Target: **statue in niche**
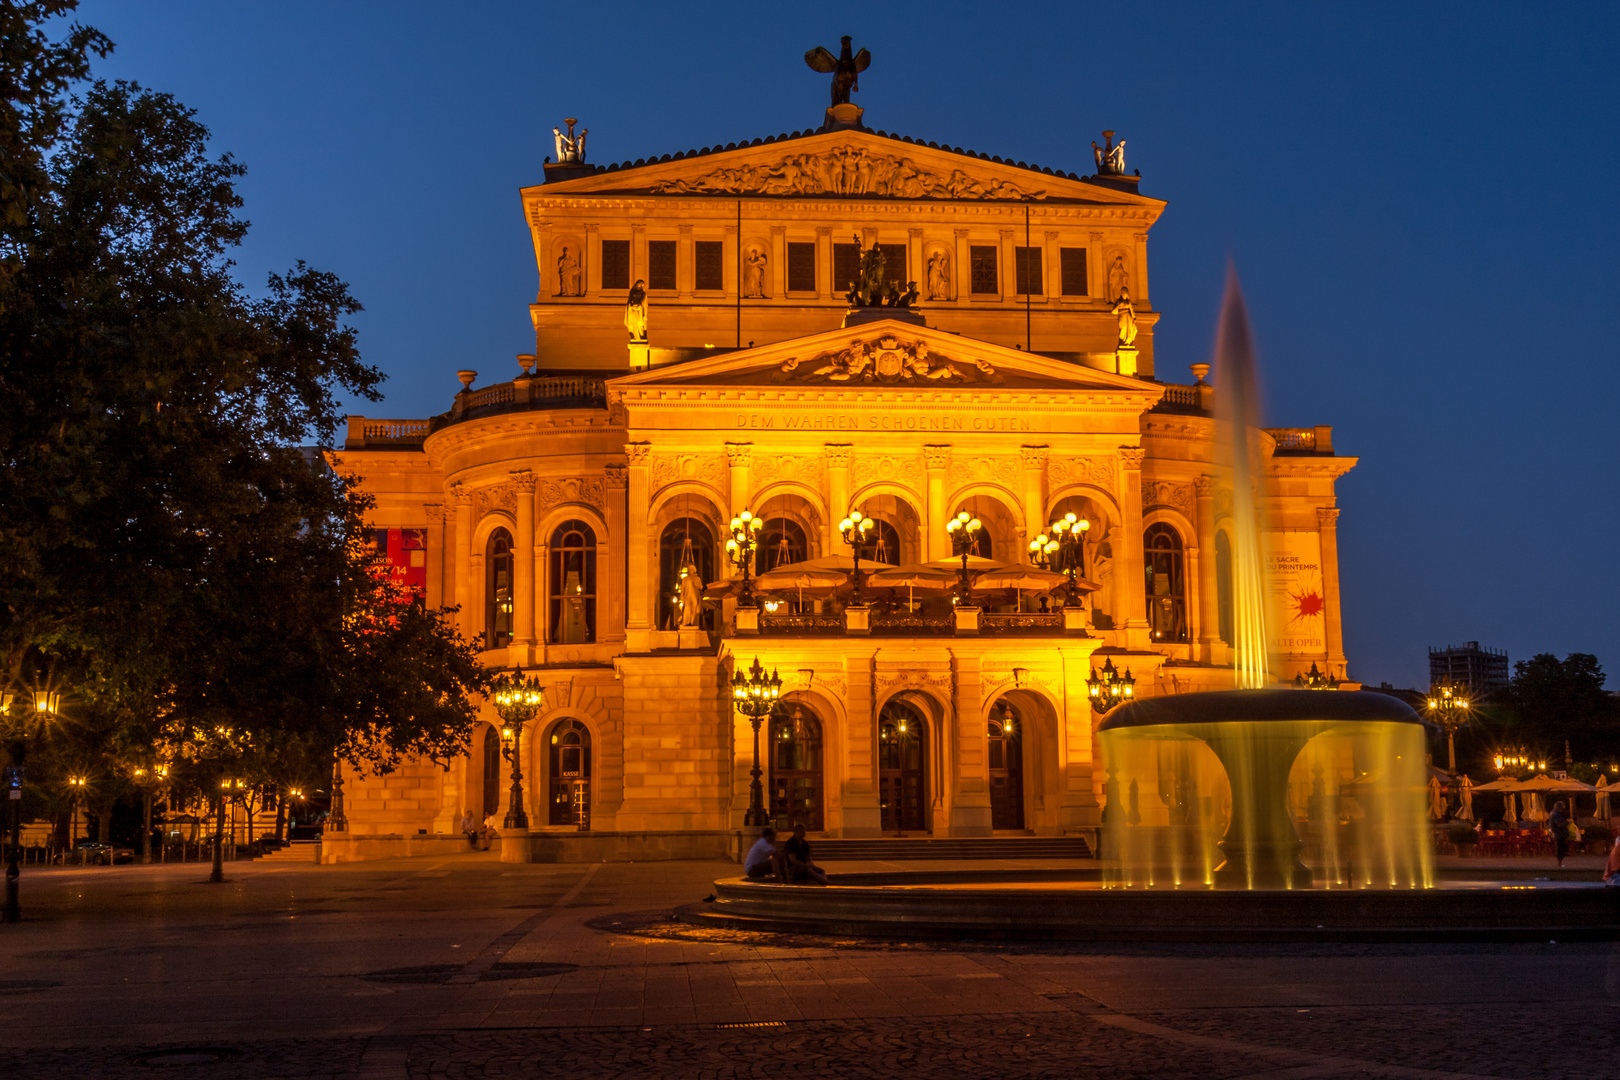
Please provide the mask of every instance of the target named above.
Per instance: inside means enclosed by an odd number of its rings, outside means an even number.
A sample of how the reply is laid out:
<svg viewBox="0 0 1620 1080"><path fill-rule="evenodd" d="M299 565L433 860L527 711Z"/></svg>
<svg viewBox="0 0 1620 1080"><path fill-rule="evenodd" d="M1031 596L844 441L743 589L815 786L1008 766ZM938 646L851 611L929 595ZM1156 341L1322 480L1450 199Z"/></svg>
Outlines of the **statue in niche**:
<svg viewBox="0 0 1620 1080"><path fill-rule="evenodd" d="M696 566L689 564L682 568L679 590L681 606L679 626L684 629L698 627L701 612L701 595L704 585L699 576Z"/></svg>
<svg viewBox="0 0 1620 1080"><path fill-rule="evenodd" d="M832 74L831 105L849 104L851 92L858 92L858 74L868 68L871 60L869 51L863 48L852 55L851 47L852 37L842 36L840 56L835 57L823 47L816 47L805 54L805 61L812 70L825 74Z"/></svg>
<svg viewBox="0 0 1620 1080"><path fill-rule="evenodd" d="M1116 144L1112 142L1115 131L1108 130L1103 132L1107 146L1099 147L1093 140L1092 145L1098 175L1125 175L1124 147L1126 141L1122 139Z"/></svg>
<svg viewBox="0 0 1620 1080"><path fill-rule="evenodd" d="M559 289L556 296L583 296L582 275L578 261L571 253L568 247L564 246L557 262Z"/></svg>
<svg viewBox="0 0 1620 1080"><path fill-rule="evenodd" d="M949 300L950 275L949 268L949 256L945 251L940 250L933 253L928 260L926 271L928 298L932 300Z"/></svg>
<svg viewBox="0 0 1620 1080"><path fill-rule="evenodd" d="M631 341L637 343L645 343L648 339L648 300L644 280L638 279L629 294L624 315L624 325L629 332Z"/></svg>
<svg viewBox="0 0 1620 1080"><path fill-rule="evenodd" d="M1138 334L1138 329L1133 306L1127 289L1122 288L1119 299L1110 312L1116 316L1118 325L1118 347L1133 347Z"/></svg>
<svg viewBox="0 0 1620 1080"><path fill-rule="evenodd" d="M748 298L766 298L765 287L765 276L768 259L765 253L757 247L749 249L745 257L743 297Z"/></svg>
<svg viewBox="0 0 1620 1080"><path fill-rule="evenodd" d="M1128 275L1122 254L1116 254L1108 270L1107 279L1108 289L1107 296L1110 301L1117 300L1128 288Z"/></svg>
<svg viewBox="0 0 1620 1080"><path fill-rule="evenodd" d="M578 121L574 118L565 118L569 131L564 135L559 128L553 127L555 148L558 162L564 164L584 164L585 142L588 129L581 129L577 137L574 132L574 126Z"/></svg>

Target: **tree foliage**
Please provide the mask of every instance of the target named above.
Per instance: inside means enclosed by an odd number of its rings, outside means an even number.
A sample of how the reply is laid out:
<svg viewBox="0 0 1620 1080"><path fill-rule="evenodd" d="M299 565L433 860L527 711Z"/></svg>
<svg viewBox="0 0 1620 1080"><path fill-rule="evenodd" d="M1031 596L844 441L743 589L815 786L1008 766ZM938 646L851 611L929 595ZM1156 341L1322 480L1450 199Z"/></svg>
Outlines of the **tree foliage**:
<svg viewBox="0 0 1620 1080"><path fill-rule="evenodd" d="M248 231L235 185L245 170L228 154L211 156L208 130L173 97L126 82L78 84L111 43L76 24L54 41L41 27L73 6L70 2L0 5L0 137L5 153L0 189L0 660L13 684L54 680L92 725L98 750L193 744L219 729L314 740L360 764L388 767L407 754L448 755L471 727L474 694L486 683L473 651L442 615L397 597L372 570L363 544L365 499L321 457L336 435L340 392L376 401L382 373L362 361L349 317L361 309L341 279L300 262L254 295L233 278L229 253Z"/></svg>

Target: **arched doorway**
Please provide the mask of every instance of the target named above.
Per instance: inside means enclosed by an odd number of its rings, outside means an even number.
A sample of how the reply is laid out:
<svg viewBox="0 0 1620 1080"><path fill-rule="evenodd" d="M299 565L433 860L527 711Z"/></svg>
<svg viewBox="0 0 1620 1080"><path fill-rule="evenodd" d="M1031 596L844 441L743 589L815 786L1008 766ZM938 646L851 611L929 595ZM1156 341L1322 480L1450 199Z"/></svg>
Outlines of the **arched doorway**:
<svg viewBox="0 0 1620 1080"><path fill-rule="evenodd" d="M587 728L577 720L563 719L553 727L549 740L549 761L550 805L548 821L552 825L573 825L583 828L589 828L590 806L591 755L590 734Z"/></svg>
<svg viewBox="0 0 1620 1080"><path fill-rule="evenodd" d="M916 709L900 701L891 701L881 709L878 727L878 774L881 828L885 831L921 831L926 829L926 727L922 716Z"/></svg>
<svg viewBox="0 0 1620 1080"><path fill-rule="evenodd" d="M824 829L823 804L822 730L819 720L811 710L799 702L787 702L777 708L769 720L769 813L771 825L780 830L790 830L800 823L810 832Z"/></svg>
<svg viewBox="0 0 1620 1080"><path fill-rule="evenodd" d="M482 802L479 823L499 811L501 790L501 744L499 732L492 726L485 724L483 728L482 763Z"/></svg>
<svg viewBox="0 0 1620 1080"><path fill-rule="evenodd" d="M992 829L1024 829L1024 797L1022 740L1024 725L1018 711L1008 699L1004 697L997 700L990 713L988 724L988 758Z"/></svg>

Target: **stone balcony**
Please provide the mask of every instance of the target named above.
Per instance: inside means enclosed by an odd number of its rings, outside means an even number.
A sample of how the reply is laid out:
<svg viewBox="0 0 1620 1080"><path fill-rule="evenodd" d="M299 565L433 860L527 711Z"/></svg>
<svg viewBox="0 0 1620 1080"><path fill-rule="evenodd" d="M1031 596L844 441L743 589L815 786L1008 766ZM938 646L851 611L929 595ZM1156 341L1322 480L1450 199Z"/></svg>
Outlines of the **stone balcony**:
<svg viewBox="0 0 1620 1080"><path fill-rule="evenodd" d="M1046 613L996 613L972 607L960 607L945 615L926 615L911 613L881 613L866 607L851 607L840 613L774 614L758 609L738 608L734 628L736 636L799 637L867 636L904 638L1001 636L1040 637L1089 637L1085 610L1077 607Z"/></svg>

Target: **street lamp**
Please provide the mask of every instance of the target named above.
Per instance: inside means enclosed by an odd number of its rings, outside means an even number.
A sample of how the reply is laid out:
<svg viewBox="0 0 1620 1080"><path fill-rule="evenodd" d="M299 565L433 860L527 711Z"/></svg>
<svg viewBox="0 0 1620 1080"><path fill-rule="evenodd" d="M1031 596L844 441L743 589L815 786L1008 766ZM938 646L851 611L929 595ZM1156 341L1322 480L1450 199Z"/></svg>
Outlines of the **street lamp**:
<svg viewBox="0 0 1620 1080"><path fill-rule="evenodd" d="M147 864L151 863L151 828L155 790L167 781L169 766L163 763L159 763L151 767L137 766L133 771L134 779L142 794L143 827L142 840L141 861Z"/></svg>
<svg viewBox="0 0 1620 1080"><path fill-rule="evenodd" d="M1048 531L1041 534L1029 544L1031 563L1037 567L1063 573L1067 579L1065 590L1065 606L1079 606L1080 600L1076 577L1084 571L1084 541L1090 526L1090 521L1070 512L1048 524Z"/></svg>
<svg viewBox="0 0 1620 1080"><path fill-rule="evenodd" d="M850 546L854 563L853 574L854 589L853 604L859 607L862 603L862 577L859 565L862 549L868 544L870 535L875 526L873 519L866 517L857 509L852 509L839 525L840 534L844 542Z"/></svg>
<svg viewBox="0 0 1620 1080"><path fill-rule="evenodd" d="M71 802L70 837L70 850L75 845L77 838L78 810L80 801L87 785L87 778L81 775L74 775L68 777L67 784L70 792Z"/></svg>
<svg viewBox="0 0 1620 1080"><path fill-rule="evenodd" d="M1458 694L1452 685L1438 685L1431 690L1426 705L1431 716L1446 732L1448 744L1448 771L1455 775L1456 769L1454 739L1455 731L1468 722L1470 705L1466 697Z"/></svg>
<svg viewBox="0 0 1620 1080"><path fill-rule="evenodd" d="M512 765L509 809L502 824L505 829L528 829L529 821L523 803L521 760L521 740L524 725L532 721L544 706L544 690L534 677L521 678L509 673L496 682L493 697L497 711L504 722L501 732L502 753Z"/></svg>
<svg viewBox="0 0 1620 1080"><path fill-rule="evenodd" d="M747 508L730 521L731 537L726 544L727 560L742 573L742 585L738 595L738 605L742 607L756 607L751 578L751 570L753 553L757 545L757 535L762 523Z"/></svg>
<svg viewBox="0 0 1620 1080"><path fill-rule="evenodd" d="M753 766L751 771L750 804L744 820L744 826L765 826L768 821L764 805L759 752L759 735L761 722L775 707L780 697L782 681L774 669L768 678L757 656L746 677L740 669L735 672L731 683L734 706L751 721L753 736Z"/></svg>
<svg viewBox="0 0 1620 1080"><path fill-rule="evenodd" d="M970 598L968 560L975 547L977 538L983 524L967 510L963 510L947 523L946 529L952 545L952 556L960 556L962 565L959 572L958 605L967 605Z"/></svg>
<svg viewBox="0 0 1620 1080"><path fill-rule="evenodd" d="M1318 669L1317 664L1313 661L1308 672L1297 675L1293 681L1296 689L1321 690L1335 690L1340 686L1340 681L1329 674L1325 675Z"/></svg>
<svg viewBox="0 0 1620 1080"><path fill-rule="evenodd" d="M1086 681L1092 709L1099 715L1104 715L1117 705L1134 697L1134 680L1128 667L1122 677L1112 663L1112 659L1108 658L1100 673L1096 669L1092 669L1091 675Z"/></svg>
<svg viewBox="0 0 1620 1080"><path fill-rule="evenodd" d="M30 710L26 699L11 691L0 691L0 728L5 728L6 747L10 762L5 771L3 786L5 790L10 814L9 842L7 846L5 896L2 919L6 922L18 922L20 918L20 837L22 794L28 734L35 724L53 718L60 709L60 693L47 691L32 694L34 708Z"/></svg>

